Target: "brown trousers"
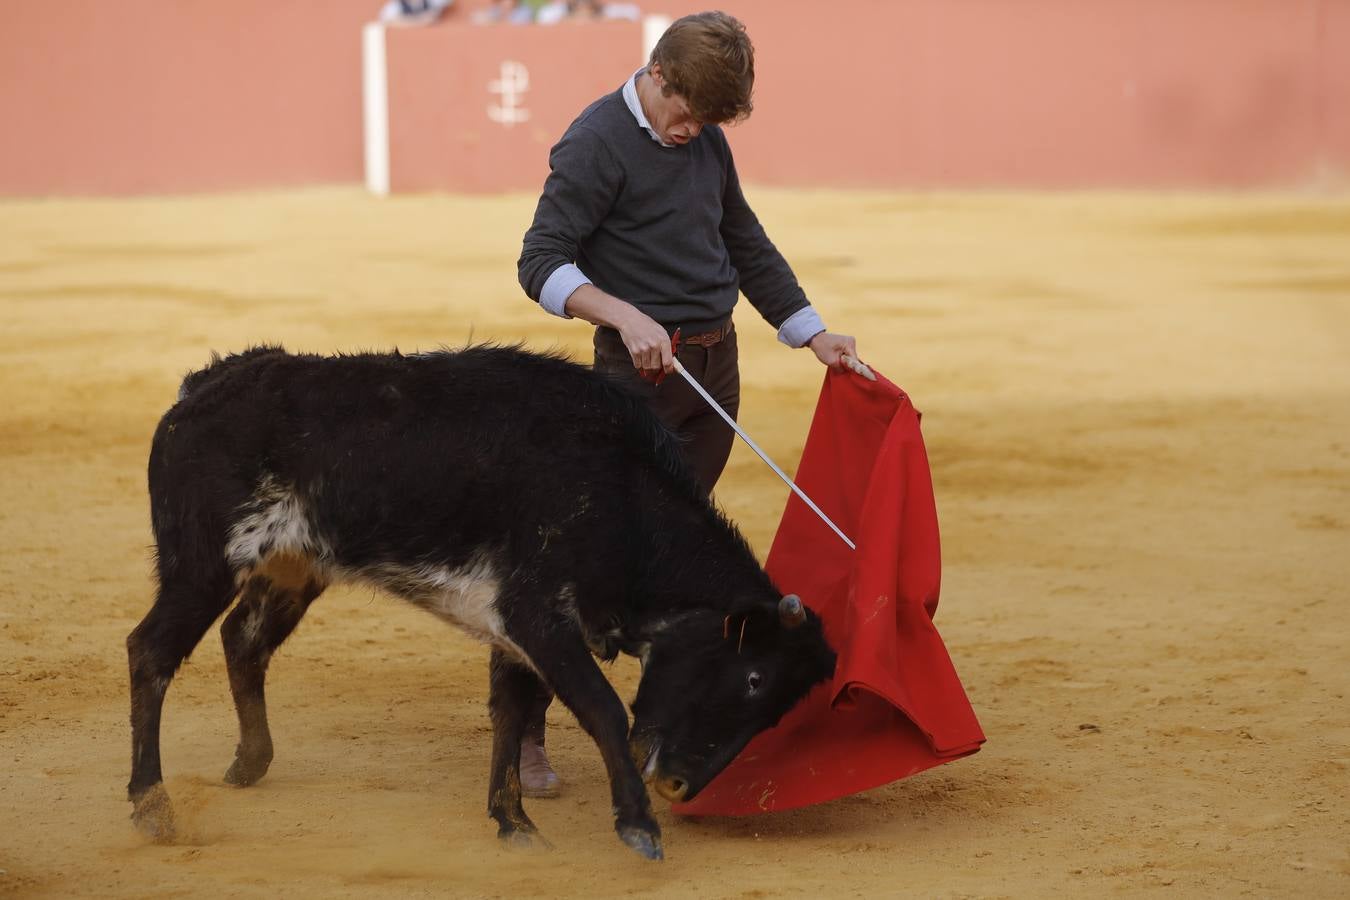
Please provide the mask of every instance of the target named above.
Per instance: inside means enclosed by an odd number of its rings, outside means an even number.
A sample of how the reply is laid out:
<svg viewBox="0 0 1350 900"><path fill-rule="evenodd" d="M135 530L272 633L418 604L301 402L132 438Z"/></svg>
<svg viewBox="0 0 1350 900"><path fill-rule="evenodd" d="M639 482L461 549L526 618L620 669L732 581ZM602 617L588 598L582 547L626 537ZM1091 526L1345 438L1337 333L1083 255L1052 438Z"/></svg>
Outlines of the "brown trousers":
<svg viewBox="0 0 1350 900"><path fill-rule="evenodd" d="M682 455L705 494L710 494L726 465L734 439L734 432L678 372L668 375L659 386L640 378L617 331L603 327L595 329L593 369L618 377L645 399L663 422L681 437ZM682 343L677 356L684 367L733 418L737 417L740 397L737 341L734 326L727 324L724 339L710 347ZM545 712L552 699L552 692L542 686L526 719L526 739L542 745L544 741Z"/></svg>
<svg viewBox="0 0 1350 900"><path fill-rule="evenodd" d="M597 327L594 339L594 368L620 378L645 399L659 418L681 437L683 456L706 495L711 493L727 462L734 439L734 432L678 372L668 375L658 386L642 379L634 368L630 356L617 331ZM740 400L737 338L734 326L727 324L724 339L709 348L683 342L677 356L685 368L735 420Z"/></svg>

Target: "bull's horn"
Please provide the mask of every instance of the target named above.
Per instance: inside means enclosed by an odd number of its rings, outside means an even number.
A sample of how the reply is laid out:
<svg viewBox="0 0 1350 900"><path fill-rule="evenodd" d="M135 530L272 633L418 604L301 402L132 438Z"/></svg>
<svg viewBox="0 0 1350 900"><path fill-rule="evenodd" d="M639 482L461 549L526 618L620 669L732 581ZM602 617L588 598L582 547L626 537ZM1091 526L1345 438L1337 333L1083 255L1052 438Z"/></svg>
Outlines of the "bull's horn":
<svg viewBox="0 0 1350 900"><path fill-rule="evenodd" d="M786 628L794 628L803 624L806 620L806 611L799 597L794 594L789 594L782 597L779 604L779 612L781 624Z"/></svg>

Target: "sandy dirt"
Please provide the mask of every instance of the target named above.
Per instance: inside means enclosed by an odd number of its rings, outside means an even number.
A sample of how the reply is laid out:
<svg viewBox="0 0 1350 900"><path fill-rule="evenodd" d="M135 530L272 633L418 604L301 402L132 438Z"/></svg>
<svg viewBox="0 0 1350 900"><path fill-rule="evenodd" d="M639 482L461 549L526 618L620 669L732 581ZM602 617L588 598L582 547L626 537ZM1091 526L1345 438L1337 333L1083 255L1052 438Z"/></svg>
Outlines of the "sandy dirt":
<svg viewBox="0 0 1350 900"><path fill-rule="evenodd" d="M486 650L423 613L359 589L327 593L273 663L268 691L277 758L265 781L245 791L221 783L237 737L218 637L210 632L168 693L163 742L166 776L185 834L176 846L150 846L133 831L124 792L130 762L124 639L152 600L144 466L151 432L185 372L219 351L268 340L309 351L514 341L586 355L588 328L548 317L519 294L513 268L532 198L373 198L344 189L180 199L0 203L0 895L36 896L654 896L711 897L1135 895L1332 897L1350 895L1350 609L1350 199L1300 196L751 193L762 217L830 323L858 335L864 357L909 391L923 412L944 537L945 577L938 623L990 739L983 752L908 780L818 807L753 819L677 819L658 801L668 861L646 864L614 839L599 755L565 711L551 711L553 756L566 782L565 798L528 806L555 851L512 853L498 847L486 810ZM822 375L813 358L781 347L747 305L739 314L745 370L744 424L789 469L798 458ZM786 494L765 466L739 448L717 496L764 554ZM636 666L619 663L612 676L629 697Z"/></svg>

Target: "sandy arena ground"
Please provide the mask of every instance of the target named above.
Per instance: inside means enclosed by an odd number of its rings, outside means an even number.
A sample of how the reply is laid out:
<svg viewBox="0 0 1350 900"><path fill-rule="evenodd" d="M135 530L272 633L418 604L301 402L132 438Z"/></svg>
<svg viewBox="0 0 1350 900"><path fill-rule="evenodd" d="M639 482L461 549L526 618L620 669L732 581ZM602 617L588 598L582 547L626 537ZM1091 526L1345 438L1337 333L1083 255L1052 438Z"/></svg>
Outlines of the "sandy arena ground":
<svg viewBox="0 0 1350 900"><path fill-rule="evenodd" d="M150 435L184 373L217 351L276 340L293 349L424 348L488 339L586 354L588 328L548 317L518 293L513 265L533 199L420 197L377 200L346 189L187 199L0 203L0 893L29 896L639 896L712 897L1136 895L1350 896L1350 610L1350 199L1311 196L931 195L752 192L761 216L835 329L858 334L864 357L909 391L923 411L944 536L946 575L938 622L990 739L979 755L859 796L789 813L744 820L678 820L659 802L668 861L646 864L614 839L599 755L564 711L551 712L553 756L567 784L565 798L529 806L555 851L514 855L499 848L484 812L489 744L484 649L427 616L369 591L330 591L275 660L268 689L277 759L264 782L245 791L221 783L237 733L217 635L209 633L168 694L163 741L166 776L186 837L176 846L149 846L133 831L124 792L129 763L124 637L151 604L144 467ZM745 367L744 424L779 461L795 466L822 374L808 354L785 351L747 305L739 314ZM739 448L718 495L761 553L767 551L786 492L763 465ZM629 697L636 666L619 664L612 675Z"/></svg>

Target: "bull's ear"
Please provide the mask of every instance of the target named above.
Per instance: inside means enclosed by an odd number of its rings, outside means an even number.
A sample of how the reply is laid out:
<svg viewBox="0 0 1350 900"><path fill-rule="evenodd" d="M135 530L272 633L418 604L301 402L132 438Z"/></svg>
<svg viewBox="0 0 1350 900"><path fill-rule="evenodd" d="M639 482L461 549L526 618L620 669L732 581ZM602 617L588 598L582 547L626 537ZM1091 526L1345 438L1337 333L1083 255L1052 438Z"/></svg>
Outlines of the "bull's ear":
<svg viewBox="0 0 1350 900"><path fill-rule="evenodd" d="M784 628L795 628L805 623L806 619L806 611L799 597L794 594L789 594L782 597L778 606L780 622Z"/></svg>

